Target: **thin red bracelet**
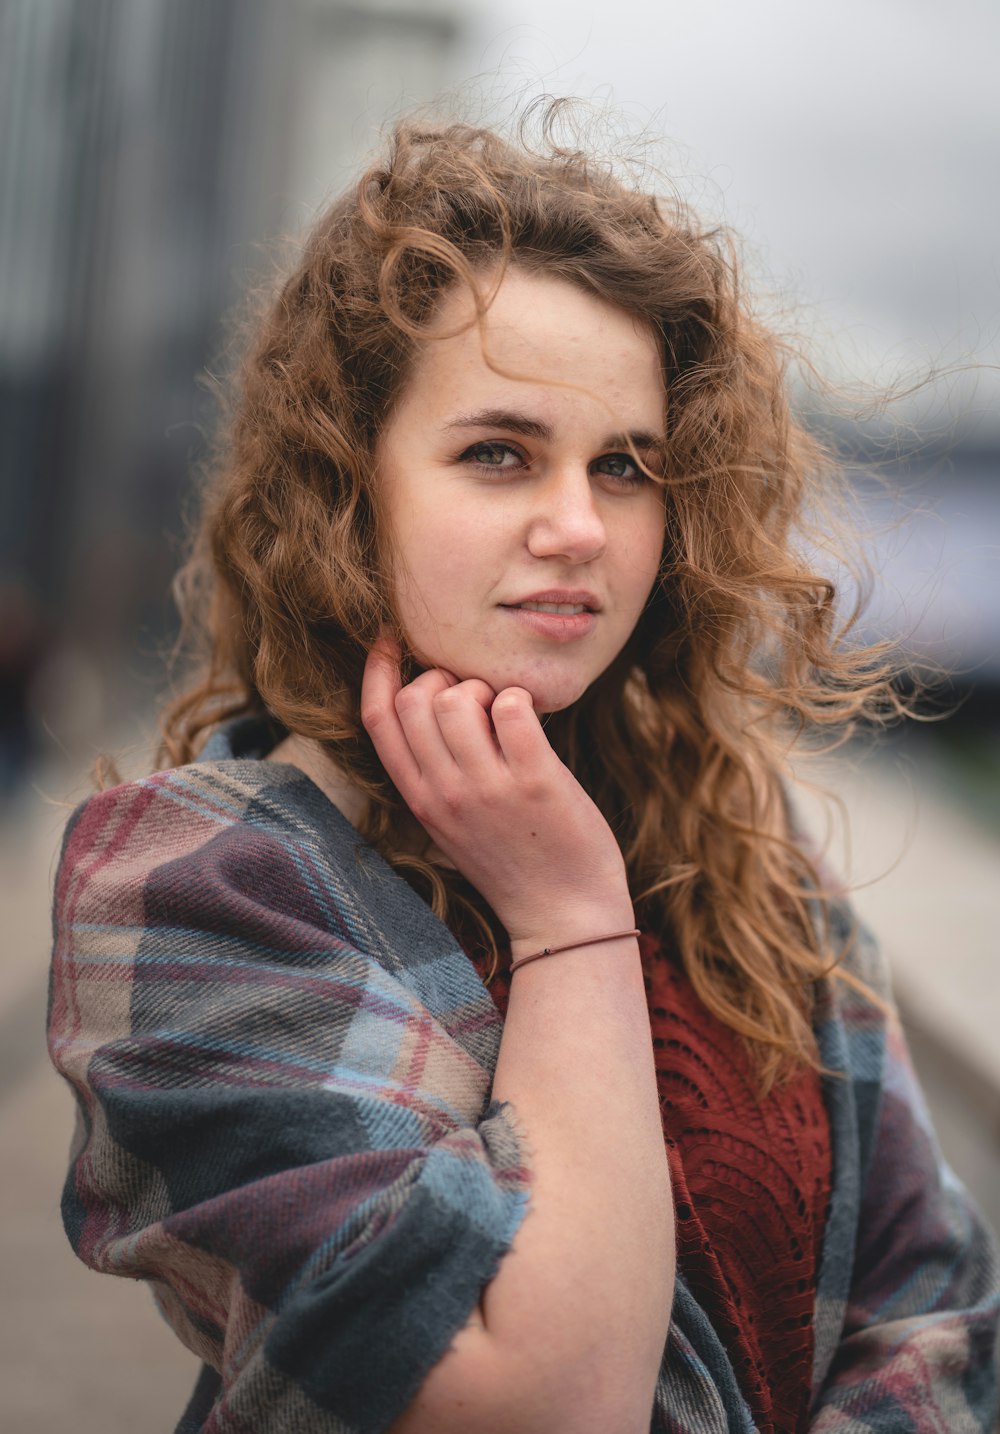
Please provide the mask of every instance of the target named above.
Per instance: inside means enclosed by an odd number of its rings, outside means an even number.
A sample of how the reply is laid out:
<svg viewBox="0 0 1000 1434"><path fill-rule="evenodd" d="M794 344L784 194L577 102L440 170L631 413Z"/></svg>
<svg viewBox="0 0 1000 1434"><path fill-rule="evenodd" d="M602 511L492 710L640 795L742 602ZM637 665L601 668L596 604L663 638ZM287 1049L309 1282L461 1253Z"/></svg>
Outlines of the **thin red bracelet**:
<svg viewBox="0 0 1000 1434"><path fill-rule="evenodd" d="M511 974L521 966L541 958L573 949L606 942L627 937L637 937L641 934L638 928L594 937L581 939L556 947L547 947L519 959L511 964L510 969Z"/></svg>

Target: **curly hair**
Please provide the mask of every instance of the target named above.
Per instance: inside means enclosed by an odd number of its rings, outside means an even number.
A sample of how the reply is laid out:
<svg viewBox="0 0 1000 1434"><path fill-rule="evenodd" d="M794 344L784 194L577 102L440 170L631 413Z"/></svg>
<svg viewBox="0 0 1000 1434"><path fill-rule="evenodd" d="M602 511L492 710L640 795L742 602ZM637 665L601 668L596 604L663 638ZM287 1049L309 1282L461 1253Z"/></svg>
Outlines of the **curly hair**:
<svg viewBox="0 0 1000 1434"><path fill-rule="evenodd" d="M783 774L791 742L807 731L836 731L901 710L886 649L844 640L855 617L838 618L835 586L806 558L805 517L840 478L835 459L789 412L786 345L757 318L743 291L736 249L723 231L702 229L682 204L638 191L606 164L555 143L549 125L536 145L464 123L397 124L384 157L330 208L307 239L300 260L256 329L238 369L191 556L177 590L195 663L186 688L164 709L161 763L193 761L213 725L236 714L265 713L281 728L317 740L366 800L361 834L427 896L437 914L457 927L473 915L496 957L499 926L454 871L436 865L416 843L413 821L360 724L360 685L367 653L383 624L399 633L387 579L389 559L372 478L377 443L440 299L455 283L469 285L481 321L485 302L476 277L512 265L556 276L642 319L659 341L665 382L667 538L654 592L625 650L575 705L548 718L549 741L608 818L621 846L639 919L675 950L704 1005L750 1044L764 1089L801 1061L819 1066L810 1021L813 983L837 964L822 917L827 899L814 864L792 828Z"/></svg>

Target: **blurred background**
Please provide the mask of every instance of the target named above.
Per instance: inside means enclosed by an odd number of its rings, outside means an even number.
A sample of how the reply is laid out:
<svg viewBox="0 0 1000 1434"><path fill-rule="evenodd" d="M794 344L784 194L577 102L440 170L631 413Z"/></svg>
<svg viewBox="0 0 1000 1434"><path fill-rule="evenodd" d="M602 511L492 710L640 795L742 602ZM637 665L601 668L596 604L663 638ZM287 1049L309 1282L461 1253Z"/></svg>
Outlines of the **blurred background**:
<svg viewBox="0 0 1000 1434"><path fill-rule="evenodd" d="M0 971L0 1146L5 1152L0 1369L7 1427L19 1433L171 1431L193 1376L192 1362L160 1324L145 1292L93 1276L75 1263L59 1229L58 1201L71 1125L70 1098L47 1068L42 1045L49 886L60 830L100 751L121 754L126 771L145 765L174 621L168 588L182 548L183 514L214 418L208 376L221 368L234 309L269 269L275 240L297 233L346 184L391 117L446 91L461 114L498 123L536 93L580 96L594 105L594 134L612 149L648 136L650 159L706 217L737 229L754 283L843 394L835 425L848 451L871 463L892 491L860 477L856 491L877 580L867 628L900 640L916 669L928 658L952 669L952 717L828 759L820 776L845 802L853 839L831 829L832 859L856 885L858 906L881 933L944 1149L996 1223L1000 1223L1000 984L1000 480L999 10L991 0L816 0L614 1L596 5L558 0L6 0L0 14L0 870L6 940ZM803 807L823 832L826 811L804 786ZM876 395L914 389L880 416ZM829 426L816 395L803 400Z"/></svg>

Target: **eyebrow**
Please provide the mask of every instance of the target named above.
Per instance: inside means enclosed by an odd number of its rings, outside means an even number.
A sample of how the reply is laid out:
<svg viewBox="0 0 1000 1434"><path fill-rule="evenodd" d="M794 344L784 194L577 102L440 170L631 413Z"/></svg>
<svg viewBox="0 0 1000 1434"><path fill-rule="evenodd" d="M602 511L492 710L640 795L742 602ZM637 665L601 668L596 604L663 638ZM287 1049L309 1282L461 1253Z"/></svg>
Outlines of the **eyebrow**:
<svg viewBox="0 0 1000 1434"><path fill-rule="evenodd" d="M486 428L501 429L541 441L551 442L555 433L549 424L515 411L491 408L460 416L444 424L444 430ZM666 452L667 444L665 436L644 431L632 431L626 434L614 433L609 435L601 446L606 449L627 448L630 441L637 450L651 451L662 454Z"/></svg>

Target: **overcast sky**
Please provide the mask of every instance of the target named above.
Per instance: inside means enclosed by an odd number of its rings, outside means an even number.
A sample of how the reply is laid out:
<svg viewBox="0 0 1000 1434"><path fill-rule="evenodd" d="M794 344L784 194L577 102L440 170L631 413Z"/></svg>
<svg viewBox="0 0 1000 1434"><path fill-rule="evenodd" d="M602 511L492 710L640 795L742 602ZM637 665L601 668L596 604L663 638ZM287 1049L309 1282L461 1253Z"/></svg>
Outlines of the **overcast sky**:
<svg viewBox="0 0 1000 1434"><path fill-rule="evenodd" d="M805 307L801 320L844 374L891 381L965 359L1000 364L1000 4L992 0L794 0L623 0L591 5L575 0L464 0L461 8L473 21L461 68L469 75L480 73L495 94L548 91L610 101L637 127L647 126L670 141L668 163L700 208L725 219L744 235L780 288ZM980 373L974 392L965 381L938 390L937 407L1000 437L1000 385L995 374Z"/></svg>

